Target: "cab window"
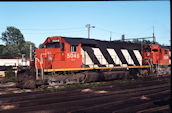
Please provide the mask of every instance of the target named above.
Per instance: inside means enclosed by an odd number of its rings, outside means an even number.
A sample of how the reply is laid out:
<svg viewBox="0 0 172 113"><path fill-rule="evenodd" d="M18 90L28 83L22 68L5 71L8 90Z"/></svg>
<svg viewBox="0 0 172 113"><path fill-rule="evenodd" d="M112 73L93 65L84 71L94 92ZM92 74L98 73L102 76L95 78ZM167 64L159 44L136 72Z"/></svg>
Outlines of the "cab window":
<svg viewBox="0 0 172 113"><path fill-rule="evenodd" d="M77 50L77 46L75 45L70 45L70 52L76 52Z"/></svg>
<svg viewBox="0 0 172 113"><path fill-rule="evenodd" d="M57 43L48 43L43 47L46 48L60 48L60 46L59 42L55 42Z"/></svg>
<svg viewBox="0 0 172 113"><path fill-rule="evenodd" d="M53 45L51 43L47 43L45 46L45 48L53 48Z"/></svg>
<svg viewBox="0 0 172 113"><path fill-rule="evenodd" d="M61 46L61 50L64 51L65 47L64 43L62 43Z"/></svg>
<svg viewBox="0 0 172 113"><path fill-rule="evenodd" d="M158 49L152 49L153 52L158 52Z"/></svg>
<svg viewBox="0 0 172 113"><path fill-rule="evenodd" d="M55 43L54 44L55 48L60 48L60 46L59 42Z"/></svg>
<svg viewBox="0 0 172 113"><path fill-rule="evenodd" d="M165 49L165 55L169 54L168 53L167 49L166 51Z"/></svg>
<svg viewBox="0 0 172 113"><path fill-rule="evenodd" d="M152 50L149 48L145 48L144 51L146 52L150 52Z"/></svg>
<svg viewBox="0 0 172 113"><path fill-rule="evenodd" d="M53 44L48 44L48 48L53 48Z"/></svg>
<svg viewBox="0 0 172 113"><path fill-rule="evenodd" d="M147 52L148 50L148 48L146 48L145 47L144 52Z"/></svg>

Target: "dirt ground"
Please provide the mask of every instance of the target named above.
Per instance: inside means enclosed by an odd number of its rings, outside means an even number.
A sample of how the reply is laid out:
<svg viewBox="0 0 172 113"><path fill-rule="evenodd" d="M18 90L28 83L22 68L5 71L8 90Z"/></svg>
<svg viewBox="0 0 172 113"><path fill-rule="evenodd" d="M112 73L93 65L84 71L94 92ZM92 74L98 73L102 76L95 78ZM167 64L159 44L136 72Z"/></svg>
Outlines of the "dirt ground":
<svg viewBox="0 0 172 113"><path fill-rule="evenodd" d="M16 83L14 82L8 82L6 83L0 83L0 95L8 94L19 93L28 92L32 92L39 91L39 89L21 89L16 87Z"/></svg>
<svg viewBox="0 0 172 113"><path fill-rule="evenodd" d="M149 112L154 113L170 113L170 98L171 98L170 94L171 82L170 78L162 78L164 79L148 80L137 82L128 82L130 83L119 82L118 84L113 81L113 83L108 85L96 87L72 88L66 88L54 91L41 91L37 89L31 90L21 89L15 88L15 83L8 83L1 85L0 104L0 112L5 113L140 113L145 112L145 113ZM5 92L2 91L5 90ZM4 89L7 88L9 89Z"/></svg>

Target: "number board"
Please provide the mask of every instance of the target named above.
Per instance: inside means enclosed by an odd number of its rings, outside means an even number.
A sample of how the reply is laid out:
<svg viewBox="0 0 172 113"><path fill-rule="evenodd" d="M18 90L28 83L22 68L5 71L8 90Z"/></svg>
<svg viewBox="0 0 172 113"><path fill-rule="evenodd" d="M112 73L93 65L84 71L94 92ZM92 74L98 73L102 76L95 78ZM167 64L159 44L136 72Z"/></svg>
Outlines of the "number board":
<svg viewBox="0 0 172 113"><path fill-rule="evenodd" d="M52 42L59 42L59 39L53 39Z"/></svg>

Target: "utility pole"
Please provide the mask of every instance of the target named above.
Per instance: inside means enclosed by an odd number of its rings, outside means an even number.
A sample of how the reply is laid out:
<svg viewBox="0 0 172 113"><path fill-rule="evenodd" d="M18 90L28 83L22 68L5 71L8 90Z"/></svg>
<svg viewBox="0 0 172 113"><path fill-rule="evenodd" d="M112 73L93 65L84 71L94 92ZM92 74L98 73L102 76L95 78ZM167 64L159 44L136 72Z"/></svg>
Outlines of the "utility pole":
<svg viewBox="0 0 172 113"><path fill-rule="evenodd" d="M171 45L171 40L169 40L170 42L170 47Z"/></svg>
<svg viewBox="0 0 172 113"><path fill-rule="evenodd" d="M111 31L110 33L110 42L111 40Z"/></svg>
<svg viewBox="0 0 172 113"><path fill-rule="evenodd" d="M30 43L30 61L34 60L32 58L32 45Z"/></svg>
<svg viewBox="0 0 172 113"><path fill-rule="evenodd" d="M123 34L121 38L122 41L125 41L125 35Z"/></svg>
<svg viewBox="0 0 172 113"><path fill-rule="evenodd" d="M155 40L154 29L154 25L153 27L153 41L155 44Z"/></svg>
<svg viewBox="0 0 172 113"><path fill-rule="evenodd" d="M95 26L90 26L92 25L88 24L86 26L88 29L88 40L90 37L90 28L95 28Z"/></svg>

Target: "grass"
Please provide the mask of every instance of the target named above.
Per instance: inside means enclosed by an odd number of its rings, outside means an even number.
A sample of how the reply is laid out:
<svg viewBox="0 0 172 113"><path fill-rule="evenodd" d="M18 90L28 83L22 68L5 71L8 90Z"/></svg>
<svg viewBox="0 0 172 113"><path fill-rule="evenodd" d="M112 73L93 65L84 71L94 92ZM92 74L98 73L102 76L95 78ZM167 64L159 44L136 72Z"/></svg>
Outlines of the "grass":
<svg viewBox="0 0 172 113"><path fill-rule="evenodd" d="M65 85L63 85L56 87L47 87L47 86L43 88L44 91L53 92L58 91L64 89L71 89L82 88L80 89L85 88L95 88L103 86L113 85L117 84L115 85L129 84L141 82L144 80L114 80L116 81L97 82L88 83L80 84Z"/></svg>

